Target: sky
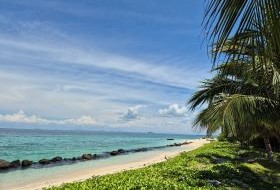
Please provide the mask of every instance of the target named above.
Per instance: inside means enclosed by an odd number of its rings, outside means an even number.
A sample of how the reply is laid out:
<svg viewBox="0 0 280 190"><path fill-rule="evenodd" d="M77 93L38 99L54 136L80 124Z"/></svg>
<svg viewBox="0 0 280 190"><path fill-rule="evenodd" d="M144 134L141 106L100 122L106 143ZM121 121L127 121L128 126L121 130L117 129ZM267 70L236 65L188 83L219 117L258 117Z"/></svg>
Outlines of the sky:
<svg viewBox="0 0 280 190"><path fill-rule="evenodd" d="M152 0L85 0L81 1L71 0L0 0L0 127L36 128L45 129L67 129L152 132L196 134L201 132L192 128L192 122L197 112L190 112L186 103L201 81L210 76L211 65L203 39L201 25L203 17L204 0Z"/></svg>

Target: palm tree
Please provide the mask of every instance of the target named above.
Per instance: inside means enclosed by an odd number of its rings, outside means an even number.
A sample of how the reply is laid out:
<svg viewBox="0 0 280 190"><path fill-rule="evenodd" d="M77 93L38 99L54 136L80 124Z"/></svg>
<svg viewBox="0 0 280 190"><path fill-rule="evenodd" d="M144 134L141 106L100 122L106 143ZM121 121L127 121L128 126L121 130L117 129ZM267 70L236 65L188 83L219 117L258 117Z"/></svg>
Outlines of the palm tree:
<svg viewBox="0 0 280 190"><path fill-rule="evenodd" d="M230 36L236 36L240 37L240 35L247 31L255 31L255 37L254 45L259 49L266 47L264 50L266 55L271 60L277 58L279 61L280 51L280 0L208 0L206 6L204 20L204 28L206 33L206 37L209 41L210 47L215 43L216 49L213 56L215 62L227 45L226 43ZM243 55L243 49L241 46L240 51L235 51L233 54L238 56ZM280 62L274 62L276 67L280 68ZM258 51L255 56L259 56Z"/></svg>
<svg viewBox="0 0 280 190"><path fill-rule="evenodd" d="M272 152L269 140L269 137L276 133L272 131L280 132L278 114L280 111L279 87L280 75L274 63L270 60L264 64L265 54L262 49L254 44L254 32L249 31L241 35L237 35L233 38L225 42L224 48L219 50L225 54L231 55L237 51L242 52L242 58L230 57L226 63L217 67L215 70L218 74L213 78L203 82L200 90L195 93L189 102L191 109L195 109L200 105L205 103L209 106L206 109L202 110L195 120L195 124L207 128L208 132L213 132L222 128L222 133L227 136L232 136L243 142L254 136L258 135L263 137L268 154L269 160L273 160ZM255 56L257 52L260 56Z"/></svg>
<svg viewBox="0 0 280 190"><path fill-rule="evenodd" d="M266 94L269 89L262 89L259 82L252 78L242 78L239 76L233 79L230 79L224 76L224 74L219 74L214 78L203 83L203 88L195 93L189 102L193 110L203 103L207 103L208 107L200 112L195 121L195 125L199 125L201 127L206 127L209 132L214 132L221 128L224 135L234 137L240 141L244 142L254 135L263 136L270 161L273 161L271 146L270 147L269 137L273 136L273 131L279 131L278 125L275 123L279 122L278 114L280 110L280 102L272 96L266 98ZM223 66L223 68L230 66L228 64ZM230 76L234 76L232 72ZM274 93L271 88L271 93Z"/></svg>

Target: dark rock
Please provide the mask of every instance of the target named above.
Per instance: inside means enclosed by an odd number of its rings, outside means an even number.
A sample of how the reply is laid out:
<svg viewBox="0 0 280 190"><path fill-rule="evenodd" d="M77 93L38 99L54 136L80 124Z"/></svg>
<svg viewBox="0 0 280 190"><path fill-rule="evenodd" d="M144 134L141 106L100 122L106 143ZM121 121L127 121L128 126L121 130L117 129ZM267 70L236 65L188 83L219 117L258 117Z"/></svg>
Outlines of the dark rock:
<svg viewBox="0 0 280 190"><path fill-rule="evenodd" d="M222 185L222 183L220 181L216 180L209 180L208 182L213 186L217 187L218 186Z"/></svg>
<svg viewBox="0 0 280 190"><path fill-rule="evenodd" d="M27 160L23 160L21 164L22 167L27 167L32 165L33 161Z"/></svg>
<svg viewBox="0 0 280 190"><path fill-rule="evenodd" d="M75 157L74 157L70 160L75 161L78 159Z"/></svg>
<svg viewBox="0 0 280 190"><path fill-rule="evenodd" d="M117 151L112 151L111 150L110 155L115 156L119 154L119 152Z"/></svg>
<svg viewBox="0 0 280 190"><path fill-rule="evenodd" d="M180 144L182 145L187 145L193 143L191 142L186 141L182 143Z"/></svg>
<svg viewBox="0 0 280 190"><path fill-rule="evenodd" d="M10 162L10 168L16 168L20 166L20 160L17 160Z"/></svg>
<svg viewBox="0 0 280 190"><path fill-rule="evenodd" d="M118 149L118 151L121 155L122 154L126 152L124 149Z"/></svg>
<svg viewBox="0 0 280 190"><path fill-rule="evenodd" d="M62 157L58 156L53 158L50 160L53 162L58 162L62 161Z"/></svg>
<svg viewBox="0 0 280 190"><path fill-rule="evenodd" d="M44 165L45 164L50 164L51 161L47 159L42 159L38 161L39 163Z"/></svg>
<svg viewBox="0 0 280 190"><path fill-rule="evenodd" d="M140 149L136 149L135 152L143 152L149 150L146 148L138 148Z"/></svg>
<svg viewBox="0 0 280 190"><path fill-rule="evenodd" d="M175 140L172 138L168 138L165 140Z"/></svg>
<svg viewBox="0 0 280 190"><path fill-rule="evenodd" d="M82 157L82 159L86 160L90 160L94 158L93 157L92 154L83 154Z"/></svg>
<svg viewBox="0 0 280 190"><path fill-rule="evenodd" d="M174 146L181 146L181 143L174 143Z"/></svg>
<svg viewBox="0 0 280 190"><path fill-rule="evenodd" d="M8 169L10 166L10 162L9 162L5 160L0 160L0 169Z"/></svg>

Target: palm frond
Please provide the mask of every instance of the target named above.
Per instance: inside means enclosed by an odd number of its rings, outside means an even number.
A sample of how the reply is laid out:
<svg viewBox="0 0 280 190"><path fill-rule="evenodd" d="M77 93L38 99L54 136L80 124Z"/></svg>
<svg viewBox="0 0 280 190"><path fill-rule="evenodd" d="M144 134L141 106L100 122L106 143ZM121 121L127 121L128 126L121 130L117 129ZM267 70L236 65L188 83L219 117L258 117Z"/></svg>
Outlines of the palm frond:
<svg viewBox="0 0 280 190"><path fill-rule="evenodd" d="M256 37L254 37L254 45L260 49L267 46L266 51L269 52L279 52L280 48L280 8L280 0L209 0L206 6L204 21L204 29L206 33L206 37L211 46L212 44L216 44L215 50L213 55L213 59L215 62L222 51L228 46L226 42L232 36L240 36L237 38L241 39L241 35L248 31L254 31ZM238 48L240 49L233 54L239 55L244 54L244 48ZM247 42L242 44L249 44L249 40ZM234 41L236 44L238 41Z"/></svg>

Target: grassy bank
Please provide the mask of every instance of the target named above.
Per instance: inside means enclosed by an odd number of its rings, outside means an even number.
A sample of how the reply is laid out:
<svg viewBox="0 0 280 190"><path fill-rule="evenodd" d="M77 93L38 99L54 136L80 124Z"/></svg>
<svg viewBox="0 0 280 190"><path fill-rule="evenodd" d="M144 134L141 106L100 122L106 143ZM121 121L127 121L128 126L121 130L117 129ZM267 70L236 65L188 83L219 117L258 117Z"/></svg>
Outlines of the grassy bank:
<svg viewBox="0 0 280 190"><path fill-rule="evenodd" d="M106 176L94 177L83 182L70 183L59 187L50 188L51 190L66 189L141 189L224 189L229 187L245 189L276 189L280 187L280 165L279 161L272 164L263 159L264 152L253 149L242 149L239 145L222 142L213 142L193 151L181 154L181 155L162 163L156 164L145 168L127 171Z"/></svg>

